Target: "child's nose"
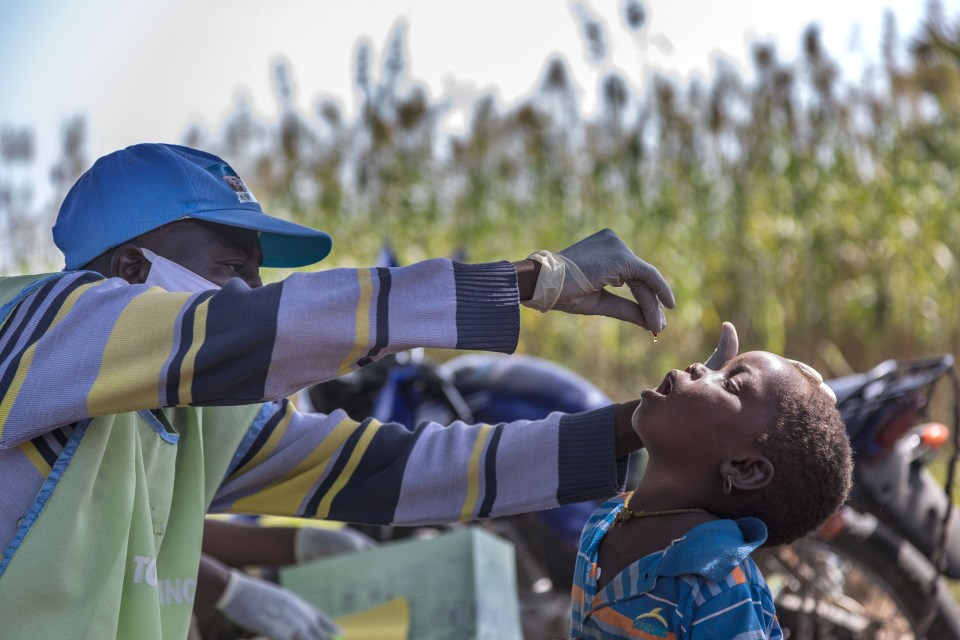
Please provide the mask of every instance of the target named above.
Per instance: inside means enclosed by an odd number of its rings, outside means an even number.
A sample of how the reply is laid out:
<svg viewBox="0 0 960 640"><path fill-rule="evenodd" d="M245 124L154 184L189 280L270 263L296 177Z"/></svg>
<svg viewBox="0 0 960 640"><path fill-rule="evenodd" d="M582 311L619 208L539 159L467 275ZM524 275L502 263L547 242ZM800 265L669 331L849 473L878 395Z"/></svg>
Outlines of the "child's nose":
<svg viewBox="0 0 960 640"><path fill-rule="evenodd" d="M704 376L708 370L703 364L699 363L695 363L687 367L685 371L690 374L691 378L695 380L700 378Z"/></svg>

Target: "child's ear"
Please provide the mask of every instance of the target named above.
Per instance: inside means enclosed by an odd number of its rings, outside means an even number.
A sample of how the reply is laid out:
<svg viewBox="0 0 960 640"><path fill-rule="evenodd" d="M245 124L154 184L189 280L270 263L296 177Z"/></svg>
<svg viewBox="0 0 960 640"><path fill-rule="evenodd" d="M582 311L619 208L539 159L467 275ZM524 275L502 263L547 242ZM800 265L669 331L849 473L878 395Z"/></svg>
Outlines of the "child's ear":
<svg viewBox="0 0 960 640"><path fill-rule="evenodd" d="M772 481L774 473L774 466L765 456L758 454L750 454L740 459L724 461L721 465L721 483L727 483L727 477L732 488L745 491L752 491L764 488Z"/></svg>

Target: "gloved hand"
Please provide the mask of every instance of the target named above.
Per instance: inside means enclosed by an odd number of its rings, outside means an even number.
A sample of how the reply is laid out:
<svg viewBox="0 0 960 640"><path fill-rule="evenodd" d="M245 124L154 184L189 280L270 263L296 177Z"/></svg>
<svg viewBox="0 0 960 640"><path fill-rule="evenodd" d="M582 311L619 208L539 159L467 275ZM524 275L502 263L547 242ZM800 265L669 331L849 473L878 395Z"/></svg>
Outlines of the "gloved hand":
<svg viewBox="0 0 960 640"><path fill-rule="evenodd" d="M521 304L542 311L553 309L584 315L602 315L634 323L657 334L667 325L661 305L672 309L675 305L673 294L668 284L656 268L637 257L611 229L604 229L559 252L539 251L527 257L542 264L532 299ZM604 286L623 286L629 286L636 303L605 290Z"/></svg>
<svg viewBox="0 0 960 640"><path fill-rule="evenodd" d="M233 569L227 586L215 607L233 622L246 630L265 635L274 640L331 640L334 636L343 634L343 630L326 615L296 595L272 583L249 576L238 570Z"/></svg>
<svg viewBox="0 0 960 640"><path fill-rule="evenodd" d="M348 527L340 529L330 529L314 527L302 527L294 534L294 556L297 563L301 563L320 558L370 549L377 547L376 541L359 531Z"/></svg>
<svg viewBox="0 0 960 640"><path fill-rule="evenodd" d="M723 367L725 363L735 357L738 353L739 346L737 333L733 324L729 322L723 322L721 328L721 334L717 348L705 363L706 367L713 370L718 370Z"/></svg>

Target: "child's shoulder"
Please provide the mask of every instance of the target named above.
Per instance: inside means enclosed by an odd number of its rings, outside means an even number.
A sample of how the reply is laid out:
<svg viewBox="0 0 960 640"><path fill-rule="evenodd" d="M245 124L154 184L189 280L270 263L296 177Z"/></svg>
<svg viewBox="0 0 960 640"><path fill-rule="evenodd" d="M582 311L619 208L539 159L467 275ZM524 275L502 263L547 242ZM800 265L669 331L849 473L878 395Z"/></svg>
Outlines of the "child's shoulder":
<svg viewBox="0 0 960 640"><path fill-rule="evenodd" d="M730 580L751 579L760 572L749 556L767 539L765 529L761 521L751 518L737 520L721 519L698 525L676 540L666 549L661 568L665 575L698 575L717 584Z"/></svg>
<svg viewBox="0 0 960 640"><path fill-rule="evenodd" d="M689 575L678 577L678 609L684 610L684 618L689 620L702 631L712 631L715 637L731 637L743 633L754 632L759 637L773 639L783 638L776 617L776 610L772 595L758 567L750 558L746 558L718 581L701 575Z"/></svg>

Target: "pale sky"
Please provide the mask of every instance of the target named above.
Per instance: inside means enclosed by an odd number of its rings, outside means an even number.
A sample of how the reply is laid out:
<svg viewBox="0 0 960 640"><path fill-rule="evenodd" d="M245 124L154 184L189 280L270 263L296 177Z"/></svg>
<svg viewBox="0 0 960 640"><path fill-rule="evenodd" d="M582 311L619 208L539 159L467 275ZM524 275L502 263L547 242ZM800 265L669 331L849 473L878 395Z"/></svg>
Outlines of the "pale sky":
<svg viewBox="0 0 960 640"><path fill-rule="evenodd" d="M623 26L621 0L581 0L580 5L604 23L611 45L611 57L600 67L587 65L577 20L577 2L537 0L339 0L153 0L147 3L116 0L0 0L0 126L33 126L43 166L55 158L61 121L77 114L86 114L89 134L87 150L91 159L141 140L179 142L191 122L214 132L242 93L258 115L275 115L277 103L272 86L272 68L280 56L290 64L299 106L311 110L320 99L333 99L349 114L356 104L352 84L354 51L360 38L371 44L377 69L392 29L400 18L407 24L407 59L412 77L426 85L432 97L453 96L466 105L483 92L494 92L504 106L525 96L536 83L550 54L563 54L573 72L584 108L589 109L602 71L615 68L636 81L650 68L682 77L707 77L720 58L747 70L750 42L773 41L782 60L795 60L802 32L812 21L820 25L828 52L842 60L846 74L858 74L867 60L877 60L884 8L894 10L901 35L912 33L924 11L922 0L810 0L780 3L770 0L643 0L648 22L639 39ZM960 0L944 0L947 16L960 15Z"/></svg>

